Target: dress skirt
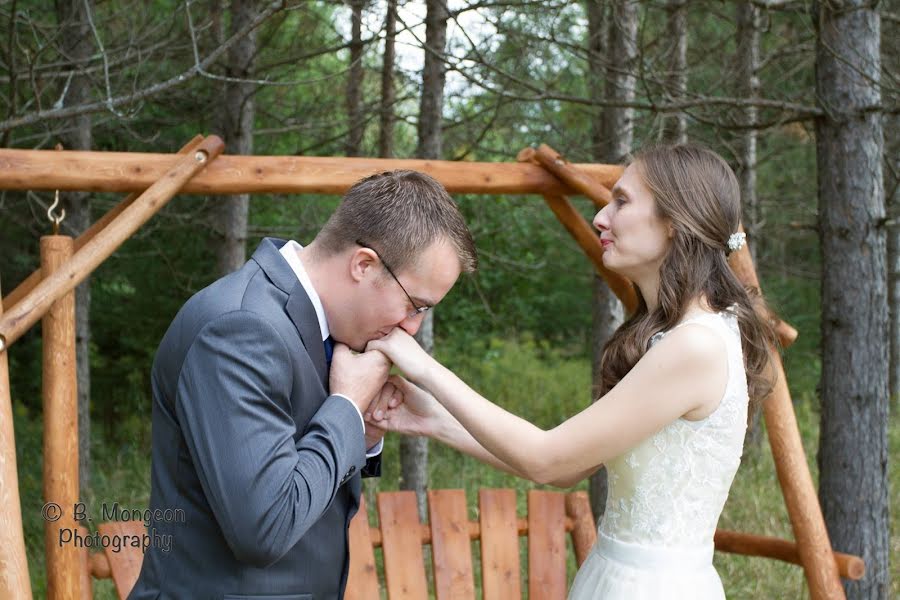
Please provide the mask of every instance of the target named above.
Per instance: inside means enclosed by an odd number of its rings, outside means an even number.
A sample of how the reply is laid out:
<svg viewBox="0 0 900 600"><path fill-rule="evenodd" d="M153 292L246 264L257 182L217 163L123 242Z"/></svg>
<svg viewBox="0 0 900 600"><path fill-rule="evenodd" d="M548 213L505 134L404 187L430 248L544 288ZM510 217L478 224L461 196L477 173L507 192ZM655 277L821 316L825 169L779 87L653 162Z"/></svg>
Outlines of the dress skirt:
<svg viewBox="0 0 900 600"><path fill-rule="evenodd" d="M576 575L568 600L724 600L725 596L720 579L712 564L713 544L703 547L655 547L623 542L600 533L597 542Z"/></svg>

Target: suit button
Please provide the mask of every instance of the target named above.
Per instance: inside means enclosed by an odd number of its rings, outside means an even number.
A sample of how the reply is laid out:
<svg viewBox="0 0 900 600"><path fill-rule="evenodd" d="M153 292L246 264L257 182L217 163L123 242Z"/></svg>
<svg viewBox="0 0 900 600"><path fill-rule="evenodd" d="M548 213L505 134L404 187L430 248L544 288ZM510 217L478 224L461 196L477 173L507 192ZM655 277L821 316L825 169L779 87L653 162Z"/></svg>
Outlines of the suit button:
<svg viewBox="0 0 900 600"><path fill-rule="evenodd" d="M355 465L350 467L348 474L351 474L355 472L356 470L356 469Z"/></svg>

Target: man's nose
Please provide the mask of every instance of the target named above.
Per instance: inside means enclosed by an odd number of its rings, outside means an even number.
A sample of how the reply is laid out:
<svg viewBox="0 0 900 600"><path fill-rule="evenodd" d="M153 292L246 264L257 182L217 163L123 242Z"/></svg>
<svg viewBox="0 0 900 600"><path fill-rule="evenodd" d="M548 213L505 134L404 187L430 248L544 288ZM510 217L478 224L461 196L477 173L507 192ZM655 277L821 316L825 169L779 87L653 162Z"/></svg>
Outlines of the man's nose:
<svg viewBox="0 0 900 600"><path fill-rule="evenodd" d="M411 317L407 317L397 325L400 327L410 335L414 336L420 328L425 316L425 312Z"/></svg>

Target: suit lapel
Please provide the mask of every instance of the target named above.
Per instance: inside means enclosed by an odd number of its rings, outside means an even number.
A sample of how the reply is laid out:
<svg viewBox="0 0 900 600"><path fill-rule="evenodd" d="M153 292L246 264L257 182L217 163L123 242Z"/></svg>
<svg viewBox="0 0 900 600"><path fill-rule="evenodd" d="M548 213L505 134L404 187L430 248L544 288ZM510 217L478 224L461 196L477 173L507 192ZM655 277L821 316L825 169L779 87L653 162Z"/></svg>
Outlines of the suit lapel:
<svg viewBox="0 0 900 600"><path fill-rule="evenodd" d="M293 270L280 253L280 248L287 242L274 238L264 238L252 257L261 267L273 284L288 295L285 310L297 330L323 385L327 389L327 371L322 337L315 309Z"/></svg>
<svg viewBox="0 0 900 600"><path fill-rule="evenodd" d="M285 309L289 317L295 326L323 384L327 388L327 375L325 353L317 317L315 310L302 285L297 281L288 298Z"/></svg>

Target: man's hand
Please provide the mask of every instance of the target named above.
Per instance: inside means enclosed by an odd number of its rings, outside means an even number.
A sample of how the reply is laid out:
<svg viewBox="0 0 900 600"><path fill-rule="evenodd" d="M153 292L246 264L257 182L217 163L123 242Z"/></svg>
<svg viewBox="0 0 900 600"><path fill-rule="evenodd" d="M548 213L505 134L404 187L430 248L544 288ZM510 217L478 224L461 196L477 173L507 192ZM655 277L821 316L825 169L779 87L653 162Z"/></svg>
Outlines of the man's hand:
<svg viewBox="0 0 900 600"><path fill-rule="evenodd" d="M434 436L438 428L445 419L453 421L453 417L431 394L399 376L394 375L390 377L376 400L371 403L365 415L367 424L385 431L392 431L409 435Z"/></svg>
<svg viewBox="0 0 900 600"><path fill-rule="evenodd" d="M365 414L371 401L382 388L387 379L391 364L384 354L376 350L355 354L345 345L341 343L336 343L334 349L329 381L331 393L344 395L357 405L361 413Z"/></svg>
<svg viewBox="0 0 900 600"><path fill-rule="evenodd" d="M369 418L373 411L383 413L386 409L395 407L403 402L402 394L389 378L377 396L370 404L366 413L365 428L365 433L366 449L372 449L378 442L382 440L387 430L383 427L384 423L375 421Z"/></svg>

